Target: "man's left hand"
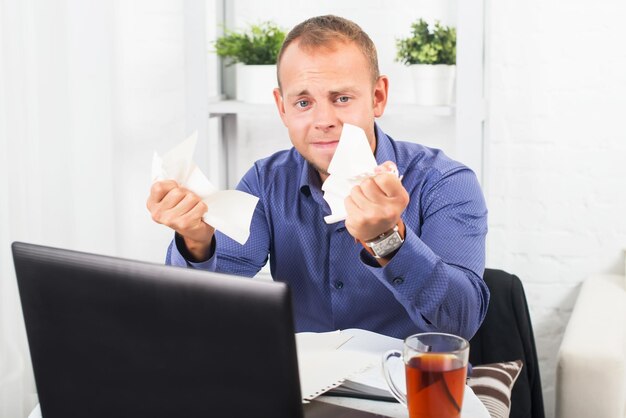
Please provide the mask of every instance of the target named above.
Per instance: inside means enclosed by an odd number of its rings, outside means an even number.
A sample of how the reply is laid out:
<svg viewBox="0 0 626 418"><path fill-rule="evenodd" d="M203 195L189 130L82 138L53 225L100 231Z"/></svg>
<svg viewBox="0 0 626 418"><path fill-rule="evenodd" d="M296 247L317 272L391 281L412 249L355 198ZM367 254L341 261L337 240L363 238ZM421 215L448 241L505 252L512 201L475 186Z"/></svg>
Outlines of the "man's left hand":
<svg viewBox="0 0 626 418"><path fill-rule="evenodd" d="M392 162L388 161L377 167L375 176L366 179L352 189L350 195L346 198L345 203L347 214L345 225L351 235L356 239L367 242L390 230L399 223L401 215L409 203L409 196L401 181L401 177L398 177L396 165Z"/></svg>

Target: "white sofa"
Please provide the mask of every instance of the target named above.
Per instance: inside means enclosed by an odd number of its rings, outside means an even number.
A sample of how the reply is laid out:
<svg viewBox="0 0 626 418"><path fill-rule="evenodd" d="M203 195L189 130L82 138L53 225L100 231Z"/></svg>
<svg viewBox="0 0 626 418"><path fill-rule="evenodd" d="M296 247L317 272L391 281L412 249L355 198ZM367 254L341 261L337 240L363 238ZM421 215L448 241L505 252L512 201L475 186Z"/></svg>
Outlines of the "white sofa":
<svg viewBox="0 0 626 418"><path fill-rule="evenodd" d="M584 281L570 320L567 326L558 355L556 397L556 418L626 418L626 277L616 275L592 276Z"/></svg>

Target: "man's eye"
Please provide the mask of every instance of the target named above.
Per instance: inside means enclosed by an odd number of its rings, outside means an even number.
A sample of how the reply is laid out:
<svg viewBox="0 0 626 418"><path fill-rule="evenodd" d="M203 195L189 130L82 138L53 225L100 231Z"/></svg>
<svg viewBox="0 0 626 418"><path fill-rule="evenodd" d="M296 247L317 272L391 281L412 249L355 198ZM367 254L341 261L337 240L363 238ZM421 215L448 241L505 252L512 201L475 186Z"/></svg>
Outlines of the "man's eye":
<svg viewBox="0 0 626 418"><path fill-rule="evenodd" d="M349 101L349 97L345 96L341 96L339 97L338 97L337 101L342 102L340 103L345 103Z"/></svg>
<svg viewBox="0 0 626 418"><path fill-rule="evenodd" d="M309 101L305 100L301 100L297 102L297 106L304 108L308 106L309 105Z"/></svg>

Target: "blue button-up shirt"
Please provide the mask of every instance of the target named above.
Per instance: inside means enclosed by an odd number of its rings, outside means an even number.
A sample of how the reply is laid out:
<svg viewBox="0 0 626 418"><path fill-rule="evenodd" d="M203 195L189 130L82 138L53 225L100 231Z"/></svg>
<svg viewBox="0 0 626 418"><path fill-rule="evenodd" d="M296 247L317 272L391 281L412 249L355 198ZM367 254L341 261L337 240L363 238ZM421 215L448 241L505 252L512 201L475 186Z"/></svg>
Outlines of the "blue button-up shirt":
<svg viewBox="0 0 626 418"><path fill-rule="evenodd" d="M319 175L294 148L276 153L255 163L236 188L259 197L259 201L252 219L249 239L243 246L217 231L215 235L215 253L207 262L197 263L186 261L184 245L179 239L172 240L165 260L169 264L252 277L269 261L273 280L287 282L292 290L296 330L320 332L339 329L360 328L399 338L418 332L432 331L447 332L470 338L482 322L488 305L489 293L483 280L487 210L476 176L470 169L444 155L442 151L412 143L395 141L376 126L377 145L375 155L377 162L394 161L403 177L402 182L410 196L410 201L401 218L406 226L405 242L385 267L381 267L348 232L343 222L327 225L323 218L331 212L324 199Z"/></svg>

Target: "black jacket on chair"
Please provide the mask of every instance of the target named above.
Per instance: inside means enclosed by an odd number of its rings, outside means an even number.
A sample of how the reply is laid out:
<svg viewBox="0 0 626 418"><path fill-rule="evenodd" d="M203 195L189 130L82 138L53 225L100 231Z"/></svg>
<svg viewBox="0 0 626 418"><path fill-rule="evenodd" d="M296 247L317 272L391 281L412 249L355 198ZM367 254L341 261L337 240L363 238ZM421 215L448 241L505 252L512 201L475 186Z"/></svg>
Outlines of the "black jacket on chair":
<svg viewBox="0 0 626 418"><path fill-rule="evenodd" d="M472 365L477 365L510 361L521 359L524 364L520 374L512 389L510 418L545 418L540 375L533 331L524 290L520 279L516 276L500 270L486 269L484 275L484 280L490 291L490 301L484 322L470 342L470 361Z"/></svg>

